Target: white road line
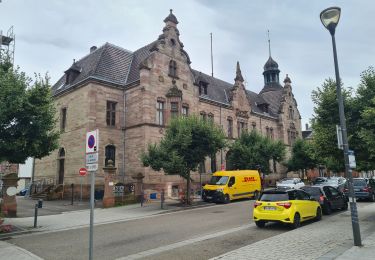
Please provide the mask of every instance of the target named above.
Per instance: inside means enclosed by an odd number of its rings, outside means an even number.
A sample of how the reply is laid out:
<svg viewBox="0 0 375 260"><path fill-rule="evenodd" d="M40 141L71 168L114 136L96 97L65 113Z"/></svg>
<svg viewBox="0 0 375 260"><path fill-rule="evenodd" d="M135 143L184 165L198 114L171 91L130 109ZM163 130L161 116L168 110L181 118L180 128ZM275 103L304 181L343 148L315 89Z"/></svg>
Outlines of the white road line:
<svg viewBox="0 0 375 260"><path fill-rule="evenodd" d="M255 226L255 224L246 224L248 225L243 225L239 227L233 228L218 232L206 235L199 237L186 240L160 247L144 251L131 255L130 255L116 259L118 260L128 260L137 259L157 254L174 249L188 245L198 242L214 238L225 235L243 230L253 226Z"/></svg>

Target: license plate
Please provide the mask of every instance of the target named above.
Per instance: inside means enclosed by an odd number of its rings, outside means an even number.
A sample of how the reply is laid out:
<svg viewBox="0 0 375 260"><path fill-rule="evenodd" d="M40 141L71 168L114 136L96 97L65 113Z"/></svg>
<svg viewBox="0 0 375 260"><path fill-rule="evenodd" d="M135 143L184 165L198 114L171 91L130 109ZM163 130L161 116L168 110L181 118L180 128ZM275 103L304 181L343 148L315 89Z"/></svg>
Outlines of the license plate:
<svg viewBox="0 0 375 260"><path fill-rule="evenodd" d="M276 207L270 206L264 206L264 210L276 210Z"/></svg>
<svg viewBox="0 0 375 260"><path fill-rule="evenodd" d="M212 196L208 196L205 198L209 199L212 199Z"/></svg>
<svg viewBox="0 0 375 260"><path fill-rule="evenodd" d="M360 191L360 189L354 189L354 191Z"/></svg>

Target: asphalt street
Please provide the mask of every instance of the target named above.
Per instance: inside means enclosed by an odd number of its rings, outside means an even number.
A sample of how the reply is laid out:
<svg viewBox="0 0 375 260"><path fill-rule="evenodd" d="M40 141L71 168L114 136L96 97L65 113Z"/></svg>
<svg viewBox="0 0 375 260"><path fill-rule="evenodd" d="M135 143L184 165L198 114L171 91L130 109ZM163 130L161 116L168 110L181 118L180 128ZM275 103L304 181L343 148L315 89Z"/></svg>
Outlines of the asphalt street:
<svg viewBox="0 0 375 260"><path fill-rule="evenodd" d="M207 259L278 234L289 231L288 227L276 224L270 225L263 229L257 229L252 220L252 207L253 201L246 200L229 204L180 211L153 216L148 218L95 226L94 233L94 253L95 259L134 259L138 258L151 259ZM48 233L27 235L13 238L7 241L23 248L45 259L88 259L88 228L77 229ZM359 208L367 202L363 202L358 204ZM327 219L331 216L323 216Z"/></svg>

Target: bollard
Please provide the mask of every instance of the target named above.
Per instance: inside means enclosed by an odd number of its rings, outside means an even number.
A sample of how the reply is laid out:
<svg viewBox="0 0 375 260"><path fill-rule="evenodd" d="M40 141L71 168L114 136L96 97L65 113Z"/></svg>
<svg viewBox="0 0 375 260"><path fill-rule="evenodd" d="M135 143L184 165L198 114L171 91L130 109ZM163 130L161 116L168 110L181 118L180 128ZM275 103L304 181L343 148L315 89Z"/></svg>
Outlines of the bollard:
<svg viewBox="0 0 375 260"><path fill-rule="evenodd" d="M37 222L38 210L38 203L35 204L34 219L34 228L38 227L37 226Z"/></svg>
<svg viewBox="0 0 375 260"><path fill-rule="evenodd" d="M164 209L164 202L165 198L164 189L162 189L161 194L161 209Z"/></svg>
<svg viewBox="0 0 375 260"><path fill-rule="evenodd" d="M143 207L144 199L144 193L142 189L141 194L141 207Z"/></svg>
<svg viewBox="0 0 375 260"><path fill-rule="evenodd" d="M74 193L74 185L72 182L71 187L71 194L72 192L71 197L71 205L73 205Z"/></svg>

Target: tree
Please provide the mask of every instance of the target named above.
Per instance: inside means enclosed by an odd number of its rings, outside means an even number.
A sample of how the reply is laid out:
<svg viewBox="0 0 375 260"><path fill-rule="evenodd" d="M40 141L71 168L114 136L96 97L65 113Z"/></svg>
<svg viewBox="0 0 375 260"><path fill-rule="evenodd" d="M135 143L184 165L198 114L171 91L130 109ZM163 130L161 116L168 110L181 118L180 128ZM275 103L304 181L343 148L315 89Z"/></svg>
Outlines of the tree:
<svg viewBox="0 0 375 260"><path fill-rule="evenodd" d="M59 133L54 129L56 121L55 118L55 110L52 99L48 77L36 76L35 80L33 81L17 68L15 70L8 59L3 57L0 61L0 162L5 160L14 163L23 163L29 157L34 157L39 159L47 155L58 147L58 142Z"/></svg>
<svg viewBox="0 0 375 260"><path fill-rule="evenodd" d="M329 169L336 172L344 171L344 160L343 151L338 148L337 144L336 125L340 125L339 114L336 90L336 83L333 79L328 79L322 84L321 88L318 88L312 92L312 99L315 104L314 111L314 118L312 121L312 127L314 130L314 137L313 141L316 151L316 157L319 162L325 165ZM348 122L353 119L347 115L349 115L348 111L351 111L350 103L350 91L343 89L342 94L345 106L345 114ZM350 142L350 133L348 133L349 139Z"/></svg>
<svg viewBox="0 0 375 260"><path fill-rule="evenodd" d="M292 155L288 162L287 161L288 171L298 171L315 168L317 164L317 160L315 158L315 153L313 144L307 141L300 139L299 139L293 144L292 151Z"/></svg>
<svg viewBox="0 0 375 260"><path fill-rule="evenodd" d="M275 141L259 134L255 131L241 133L243 134L233 143L228 152L228 159L227 164L231 165L231 168L240 170L247 169L257 169L260 167L265 174L270 173L270 160L273 160L277 162L281 162L284 158L286 153L286 149L284 144L280 141Z"/></svg>
<svg viewBox="0 0 375 260"><path fill-rule="evenodd" d="M358 141L355 144L356 159L358 156L360 159L358 165L360 170L373 170L375 167L375 71L373 67L370 67L361 74L361 82L357 90L357 94L354 100L356 107L356 111L359 115L360 119L355 125L356 129L356 133L358 137Z"/></svg>
<svg viewBox="0 0 375 260"><path fill-rule="evenodd" d="M187 117L179 117L172 119L166 131L165 135L161 140L159 144L149 144L147 151L142 154L141 158L143 165L157 171L163 170L167 174L178 174L182 177L187 180L187 203L190 203L190 183L191 179L190 175L191 171L196 171L199 164L207 157L217 153L217 151L225 147L225 136L222 130L210 121L206 121L193 116Z"/></svg>

